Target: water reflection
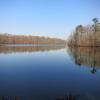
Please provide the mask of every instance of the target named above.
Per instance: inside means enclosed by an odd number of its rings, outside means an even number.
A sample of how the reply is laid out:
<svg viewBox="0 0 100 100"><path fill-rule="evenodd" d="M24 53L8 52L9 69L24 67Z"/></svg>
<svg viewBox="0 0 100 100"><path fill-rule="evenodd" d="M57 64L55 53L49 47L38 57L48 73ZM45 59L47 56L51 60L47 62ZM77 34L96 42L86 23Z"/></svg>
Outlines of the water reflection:
<svg viewBox="0 0 100 100"><path fill-rule="evenodd" d="M39 51L43 52L44 51L57 50L61 49L65 47L65 45L61 44L63 45L54 45L56 46L48 45L50 46L46 45L47 46L43 45L32 45L34 46L30 45L12 45L10 46L11 45L5 46L0 46L0 53L9 54L10 53L23 52L41 52Z"/></svg>
<svg viewBox="0 0 100 100"><path fill-rule="evenodd" d="M94 76L90 74L87 73L87 69L91 69L91 73L96 73L100 67L100 48L73 48L69 48L67 53L69 53L72 58L72 61L71 58L70 60L68 55L66 55L66 52L63 45L57 46L24 46L20 46L16 45L18 46L1 46L0 49L0 96L1 94L0 100L99 100L100 98L100 91L99 87L100 83L100 73L99 73ZM76 65L81 66L82 66L82 70L78 69L75 67ZM56 50L58 51L47 52L43 52L44 51L48 51L51 50ZM30 52L36 52L38 51L43 51L41 52L32 54ZM8 55L2 55L2 53L4 53ZM28 54L22 52L29 52ZM62 49L63 50L58 50L58 49ZM10 53L15 53L13 54L9 54ZM75 64L73 62L74 59ZM83 69L85 68L86 70Z"/></svg>
<svg viewBox="0 0 100 100"><path fill-rule="evenodd" d="M15 96L10 97L12 96L0 96L0 100L20 100L19 97Z"/></svg>
<svg viewBox="0 0 100 100"><path fill-rule="evenodd" d="M100 67L100 47L95 47L97 48L91 47L69 47L68 50L70 57L71 55L72 60L74 60L75 64L79 66L84 66L92 68L90 71L92 74L95 74Z"/></svg>
<svg viewBox="0 0 100 100"><path fill-rule="evenodd" d="M67 95L63 97L58 98L55 100L78 100L80 97L80 95L75 95L70 93L70 94Z"/></svg>
<svg viewBox="0 0 100 100"><path fill-rule="evenodd" d="M0 100L35 100L31 97L24 97L12 96L0 96ZM77 99L81 96L79 95L67 94L69 95L67 95L63 97L58 98L55 100L79 100Z"/></svg>

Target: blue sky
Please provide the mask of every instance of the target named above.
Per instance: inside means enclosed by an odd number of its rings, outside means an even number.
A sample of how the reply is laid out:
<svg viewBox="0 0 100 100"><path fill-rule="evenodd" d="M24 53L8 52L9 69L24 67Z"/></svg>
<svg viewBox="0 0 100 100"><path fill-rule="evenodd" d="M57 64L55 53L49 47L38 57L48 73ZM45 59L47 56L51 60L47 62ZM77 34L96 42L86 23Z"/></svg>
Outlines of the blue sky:
<svg viewBox="0 0 100 100"><path fill-rule="evenodd" d="M66 39L69 35L74 29L76 25L81 24L85 25L89 23L92 23L92 18L96 17L100 18L100 9L99 4L100 6L100 0L0 0L0 32L2 33L21 34L27 34L43 36L43 35L46 36L57 37Z"/></svg>

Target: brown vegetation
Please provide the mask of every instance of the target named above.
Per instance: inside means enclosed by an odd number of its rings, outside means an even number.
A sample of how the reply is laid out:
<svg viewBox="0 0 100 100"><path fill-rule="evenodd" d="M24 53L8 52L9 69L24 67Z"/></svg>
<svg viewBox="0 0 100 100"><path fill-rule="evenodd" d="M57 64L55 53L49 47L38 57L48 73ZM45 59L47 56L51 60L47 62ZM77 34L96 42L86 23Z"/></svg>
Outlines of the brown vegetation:
<svg viewBox="0 0 100 100"><path fill-rule="evenodd" d="M32 36L18 35L4 34L0 34L0 45L9 44L43 44L52 45L56 45L65 44L65 41L60 39L46 37L36 36Z"/></svg>
<svg viewBox="0 0 100 100"><path fill-rule="evenodd" d="M86 26L78 25L75 30L71 35L69 38L68 43L69 46L97 46L95 47L100 46L100 24L97 18L94 18L93 20L94 24L92 26L91 24Z"/></svg>

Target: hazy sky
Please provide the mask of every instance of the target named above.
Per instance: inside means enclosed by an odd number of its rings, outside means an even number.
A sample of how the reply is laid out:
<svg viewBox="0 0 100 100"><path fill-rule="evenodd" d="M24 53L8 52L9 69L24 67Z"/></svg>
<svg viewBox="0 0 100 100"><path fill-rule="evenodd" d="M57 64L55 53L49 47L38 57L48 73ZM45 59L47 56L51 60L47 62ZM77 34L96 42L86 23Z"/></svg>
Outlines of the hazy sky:
<svg viewBox="0 0 100 100"><path fill-rule="evenodd" d="M54 36L67 38L67 37L74 29L76 25L81 24L85 25L89 23L91 23L92 18L96 17L100 18L100 0L0 0L0 32L5 32L13 34L26 34L37 35Z"/></svg>

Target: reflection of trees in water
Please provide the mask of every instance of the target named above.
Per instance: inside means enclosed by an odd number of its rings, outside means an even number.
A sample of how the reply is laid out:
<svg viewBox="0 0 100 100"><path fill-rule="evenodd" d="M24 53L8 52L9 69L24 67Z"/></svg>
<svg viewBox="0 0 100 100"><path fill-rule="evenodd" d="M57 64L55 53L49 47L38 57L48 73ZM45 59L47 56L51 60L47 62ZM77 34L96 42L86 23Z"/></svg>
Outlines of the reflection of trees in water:
<svg viewBox="0 0 100 100"><path fill-rule="evenodd" d="M52 100L100 100L95 98L93 95L92 96L88 94L88 95L84 95L84 94L68 93L67 95L61 97L58 97L54 99L54 98ZM33 96L0 96L0 100L36 100L36 99L34 99L34 97ZM43 100L43 98L41 98L41 100ZM37 99L38 100L38 99ZM40 100L40 99L39 100Z"/></svg>
<svg viewBox="0 0 100 100"><path fill-rule="evenodd" d="M21 100L16 96L11 96L13 97L9 96L0 96L0 100Z"/></svg>
<svg viewBox="0 0 100 100"><path fill-rule="evenodd" d="M80 66L83 65L87 66L92 68L91 73L94 74L95 74L98 69L99 69L100 65L100 47L94 48L96 47L69 47L69 49L68 50L70 55L73 59L75 63L76 64Z"/></svg>
<svg viewBox="0 0 100 100"><path fill-rule="evenodd" d="M11 96L0 96L0 100L35 100L31 97L23 97ZM77 99L81 96L77 95L75 95L69 94L61 98L57 98L56 100L79 100Z"/></svg>
<svg viewBox="0 0 100 100"><path fill-rule="evenodd" d="M79 95L67 94L69 95L67 95L63 97L58 98L55 100L79 100L77 99L81 96Z"/></svg>
<svg viewBox="0 0 100 100"><path fill-rule="evenodd" d="M37 46L39 45L31 46L26 45L28 46L23 45L25 46L21 45L23 46L15 46L17 45L13 46L15 45L11 46L0 46L0 53L5 53L5 54L9 53L20 52L36 52L43 51L41 52L45 51L56 50L61 49L65 47L65 45L61 44L63 45L53 45L55 46L49 45L45 45L47 46L43 45Z"/></svg>
<svg viewBox="0 0 100 100"><path fill-rule="evenodd" d="M0 96L0 100L35 100L33 98L29 97L22 96L24 97L20 96Z"/></svg>

